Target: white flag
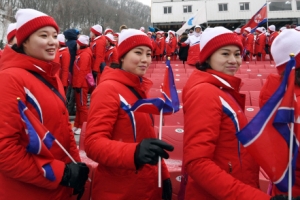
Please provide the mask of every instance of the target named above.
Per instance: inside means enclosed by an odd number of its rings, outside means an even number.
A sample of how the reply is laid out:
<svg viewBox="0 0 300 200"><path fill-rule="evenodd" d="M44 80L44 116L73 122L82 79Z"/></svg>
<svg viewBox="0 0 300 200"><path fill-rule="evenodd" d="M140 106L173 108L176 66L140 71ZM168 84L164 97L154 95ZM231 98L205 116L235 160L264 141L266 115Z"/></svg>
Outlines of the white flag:
<svg viewBox="0 0 300 200"><path fill-rule="evenodd" d="M187 20L185 24L176 32L176 34L181 35L185 30L190 28L196 25L199 25L203 23L207 22L206 15L206 9L205 2L203 2L203 5L199 7L197 12L191 17Z"/></svg>

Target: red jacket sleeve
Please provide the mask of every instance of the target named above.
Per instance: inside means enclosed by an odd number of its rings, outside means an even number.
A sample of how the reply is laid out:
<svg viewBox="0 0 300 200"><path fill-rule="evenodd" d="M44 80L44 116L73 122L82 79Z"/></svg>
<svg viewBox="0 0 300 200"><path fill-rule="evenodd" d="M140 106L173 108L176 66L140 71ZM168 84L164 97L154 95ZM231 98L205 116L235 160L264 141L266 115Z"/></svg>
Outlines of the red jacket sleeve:
<svg viewBox="0 0 300 200"><path fill-rule="evenodd" d="M254 37L251 33L250 35L249 33L246 46L246 49L252 53L253 53L253 47L254 41Z"/></svg>
<svg viewBox="0 0 300 200"><path fill-rule="evenodd" d="M161 38L161 43L160 54L163 54L165 49L165 43L166 45L164 37L162 40Z"/></svg>
<svg viewBox="0 0 300 200"><path fill-rule="evenodd" d="M119 141L111 140L112 134L113 129L117 118L120 106L120 101L118 93L112 85L103 83L100 90L95 90L92 95L90 109L88 117L85 141L85 149L88 157L97 162L108 167L131 169L134 170L136 169L134 162L134 154L136 147L137 143L127 143Z"/></svg>
<svg viewBox="0 0 300 200"><path fill-rule="evenodd" d="M102 37L96 40L96 44L94 52L94 56L95 58L92 70L98 72L100 72L100 65L103 61L104 63L105 57L105 52L106 40L104 36L100 36Z"/></svg>
<svg viewBox="0 0 300 200"><path fill-rule="evenodd" d="M265 83L261 89L259 97L259 107L261 108L268 100L274 93L279 86L281 82L281 78L280 75L276 74L269 74L267 78Z"/></svg>
<svg viewBox="0 0 300 200"><path fill-rule="evenodd" d="M79 68L79 71L78 69L74 69L77 67L75 65L73 69L77 71L76 76L74 74L73 83L73 87L79 88L86 87L87 82L86 81L86 76L90 71L90 67L92 58L91 55L85 52L83 52L80 54L80 58L77 64Z"/></svg>
<svg viewBox="0 0 300 200"><path fill-rule="evenodd" d="M5 82L10 84L0 84L0 89L1 93L0 98L0 105L5 105L0 110L0 118L1 116L0 125L0 172L8 177L37 186L42 188L53 189L57 188L62 178L64 172L65 164L64 162L54 159L50 163L54 173L56 180L52 181L47 180L38 168L35 159L41 159L26 151L25 139L24 136L26 136L23 125L19 112L16 100L16 97L20 97L24 102L26 98L24 92L24 88L17 84L16 80L9 75L1 72L0 77L1 83Z"/></svg>
<svg viewBox="0 0 300 200"><path fill-rule="evenodd" d="M208 88L206 83L197 86L187 93L188 95L193 94L192 97L184 96L184 125L185 129L184 138L184 152L183 159L185 168L190 177L202 188L211 195L218 199L270 199L269 196L258 189L245 184L236 179L218 166L213 160L215 149L219 136L220 123L222 119L222 106L219 97L216 95L207 95L208 93L213 94L212 87ZM203 91L200 93L197 91ZM204 124L201 126L198 124Z"/></svg>
<svg viewBox="0 0 300 200"><path fill-rule="evenodd" d="M63 85L64 87L68 86L69 67L70 63L70 56L69 49L67 48L61 52L60 65L61 63L61 78L60 76Z"/></svg>

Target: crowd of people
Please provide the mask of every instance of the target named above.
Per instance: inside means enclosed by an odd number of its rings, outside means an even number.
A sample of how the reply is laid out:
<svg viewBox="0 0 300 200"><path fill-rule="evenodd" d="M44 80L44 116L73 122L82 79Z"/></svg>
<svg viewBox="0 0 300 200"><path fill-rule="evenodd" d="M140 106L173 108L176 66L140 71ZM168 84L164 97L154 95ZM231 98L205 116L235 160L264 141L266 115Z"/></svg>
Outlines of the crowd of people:
<svg viewBox="0 0 300 200"><path fill-rule="evenodd" d="M92 186L92 199L133 199L168 200L172 199L172 184L166 163L162 160L162 189L157 187L159 157L169 159L168 151L173 151L174 146L156 138L152 114L140 112L128 112L123 108L145 98L152 85L151 80L143 77L153 60L162 61L168 57L172 60L180 59L187 64L195 66L195 70L189 78L183 91L184 130L183 151L183 169L187 175L185 194L186 200L211 199L269 199L276 200L287 199L286 193L282 193L274 185L272 195L261 192L259 184L259 166L253 158L239 142L235 134L248 124L244 111L245 105L245 96L238 91L243 80L233 75L238 71L243 59L249 61L255 56L260 60L265 60L265 55L270 54L278 70L278 75L270 75L261 93L261 106L268 100L282 80L282 74L290 57L289 53L295 53L296 66L295 89L297 100L300 95L299 89L300 45L295 45L295 41L300 41L300 32L292 28L282 31L279 35L274 25L269 26L267 31L261 27L256 29L255 37L251 32L251 28L237 29L233 32L223 27L207 28L203 31L199 24L190 33L184 33L178 38L172 29L166 34L162 31L144 33L146 28L134 29L121 25L119 34L108 28L104 29L98 24L91 26L89 36L82 34L76 29L70 29L60 33L59 27L52 17L34 9L19 9L15 15L16 23L10 24L7 31L7 44L2 53L0 60L0 118L0 199L72 199L72 195L82 196L89 172L88 166L81 162L73 133L80 134L83 122L87 122L84 146L87 156L98 163ZM49 149L52 156L47 157L31 153L28 149L29 138L28 134L33 128L28 128L21 119L17 99L24 101L27 107L52 134L69 153L69 157L56 142ZM293 197L300 196L300 162L298 159L296 171L296 181L293 187ZM69 113L72 114L74 107L73 102L76 102L76 114L73 128L69 121ZM91 95L91 104L87 106L89 92ZM48 173L54 177L50 181ZM45 143L41 137L40 143Z"/></svg>

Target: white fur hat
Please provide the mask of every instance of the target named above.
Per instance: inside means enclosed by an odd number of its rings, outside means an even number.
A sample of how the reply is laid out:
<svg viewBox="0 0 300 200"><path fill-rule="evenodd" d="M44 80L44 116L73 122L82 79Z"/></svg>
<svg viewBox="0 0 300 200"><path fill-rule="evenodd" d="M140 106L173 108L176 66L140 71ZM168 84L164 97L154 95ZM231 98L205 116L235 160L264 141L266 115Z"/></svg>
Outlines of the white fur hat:
<svg viewBox="0 0 300 200"><path fill-rule="evenodd" d="M39 29L44 27L47 26L51 26L55 28L58 34L59 30L58 25L52 17L47 15L46 14L36 10L32 9L19 9L16 14L15 16L16 20L16 24L17 32L16 30L17 45L20 46L24 41L27 38L33 33Z"/></svg>
<svg viewBox="0 0 300 200"><path fill-rule="evenodd" d="M16 32L16 23L11 23L8 25L7 32L7 42L8 42L13 39L14 36L15 38Z"/></svg>
<svg viewBox="0 0 300 200"><path fill-rule="evenodd" d="M81 46L89 46L89 37L86 35L80 35L78 39L77 38L77 43Z"/></svg>
<svg viewBox="0 0 300 200"><path fill-rule="evenodd" d="M238 35L227 29L223 27L219 26L220 27L210 28L206 28L204 32L202 34L200 41L200 62L201 64L205 62L215 51L224 46L230 45L234 45L239 47L240 51L244 50L243 49L243 46L241 41Z"/></svg>
<svg viewBox="0 0 300 200"><path fill-rule="evenodd" d="M110 34L106 34L105 36L107 40L111 43L115 43L116 41L114 38L113 34L109 33Z"/></svg>
<svg viewBox="0 0 300 200"><path fill-rule="evenodd" d="M269 30L273 32L276 31L276 26L274 25L270 25L268 28Z"/></svg>
<svg viewBox="0 0 300 200"><path fill-rule="evenodd" d="M240 34L241 32L241 28L237 28L233 31L236 33Z"/></svg>
<svg viewBox="0 0 300 200"><path fill-rule="evenodd" d="M281 73L284 71L286 63L290 60L290 53L294 53L296 62L299 67L300 67L300 32L297 31L293 29L286 29L277 36L273 42L271 48L271 52L274 59L275 64L279 73Z"/></svg>
<svg viewBox="0 0 300 200"><path fill-rule="evenodd" d="M59 44L66 46L65 45L65 36L63 34L59 34L58 33L57 38L59 42Z"/></svg>
<svg viewBox="0 0 300 200"><path fill-rule="evenodd" d="M102 26L98 24L97 24L93 26L92 26L90 30L92 32L96 35L98 36L102 34Z"/></svg>
<svg viewBox="0 0 300 200"><path fill-rule="evenodd" d="M145 28L144 27L140 27L140 31L145 32Z"/></svg>
<svg viewBox="0 0 300 200"><path fill-rule="evenodd" d="M110 33L113 34L115 32L110 28L106 28L104 32L104 35L106 35Z"/></svg>
<svg viewBox="0 0 300 200"><path fill-rule="evenodd" d="M247 27L243 30L249 33L251 32L251 27Z"/></svg>

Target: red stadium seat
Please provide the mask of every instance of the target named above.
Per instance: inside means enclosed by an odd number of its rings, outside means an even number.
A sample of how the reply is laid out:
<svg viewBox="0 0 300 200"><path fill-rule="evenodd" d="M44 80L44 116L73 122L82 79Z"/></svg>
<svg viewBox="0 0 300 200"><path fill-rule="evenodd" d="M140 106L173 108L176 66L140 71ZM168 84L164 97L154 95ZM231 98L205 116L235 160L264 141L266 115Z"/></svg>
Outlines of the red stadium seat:
<svg viewBox="0 0 300 200"><path fill-rule="evenodd" d="M153 69L153 72L151 73L164 73L166 68L166 67L162 68L157 68Z"/></svg>
<svg viewBox="0 0 300 200"><path fill-rule="evenodd" d="M259 79L243 79L242 81L243 83L240 89L242 91L260 91L260 90L262 86L261 80Z"/></svg>
<svg viewBox="0 0 300 200"><path fill-rule="evenodd" d="M245 100L246 98L245 102L245 106L251 106L250 96L249 91L240 91L241 94L245 94Z"/></svg>
<svg viewBox="0 0 300 200"><path fill-rule="evenodd" d="M184 120L183 113L178 113L180 112L170 115L165 115L164 118L164 126L183 126L184 124Z"/></svg>
<svg viewBox="0 0 300 200"><path fill-rule="evenodd" d="M267 76L268 78L269 73L250 73L249 76L250 79L266 79Z"/></svg>
<svg viewBox="0 0 300 200"><path fill-rule="evenodd" d="M250 69L265 69L265 65L263 64L249 64L248 67Z"/></svg>
<svg viewBox="0 0 300 200"><path fill-rule="evenodd" d="M276 68L275 64L265 64L265 68L267 69L271 68L272 69L276 69Z"/></svg>
<svg viewBox="0 0 300 200"><path fill-rule="evenodd" d="M248 120L249 123L258 112L259 111L259 107L255 106L246 106L245 109L245 114Z"/></svg>
<svg viewBox="0 0 300 200"><path fill-rule="evenodd" d="M171 62L171 67L174 69L178 68L176 69L185 68L185 65L181 63L182 64L175 64Z"/></svg>
<svg viewBox="0 0 300 200"><path fill-rule="evenodd" d="M160 89L152 88L151 88L148 94L148 97L151 98L161 97L161 93Z"/></svg>
<svg viewBox="0 0 300 200"><path fill-rule="evenodd" d="M275 68L270 68L266 69L259 69L259 73L277 73L277 69Z"/></svg>
<svg viewBox="0 0 300 200"><path fill-rule="evenodd" d="M238 77L242 79L247 78L249 78L249 74L235 74L234 76Z"/></svg>
<svg viewBox="0 0 300 200"><path fill-rule="evenodd" d="M258 71L258 69L239 69L239 70L241 74L252 73L257 73Z"/></svg>
<svg viewBox="0 0 300 200"><path fill-rule="evenodd" d="M255 59L254 61L243 61L242 64L247 64L247 65L251 64L255 64L256 63Z"/></svg>
<svg viewBox="0 0 300 200"><path fill-rule="evenodd" d="M188 77L187 73L182 73L180 72L176 73L178 72L173 72L174 78L174 79L177 78L182 78L186 77L187 78Z"/></svg>
<svg viewBox="0 0 300 200"><path fill-rule="evenodd" d="M264 64L262 65L266 64L270 64L270 63L269 59L268 61L256 61L256 64Z"/></svg>
<svg viewBox="0 0 300 200"><path fill-rule="evenodd" d="M174 74L175 73L185 73L186 72L185 68L172 68Z"/></svg>
<svg viewBox="0 0 300 200"><path fill-rule="evenodd" d="M259 104L259 98L260 92L258 91L250 91L249 94L250 92L251 105L253 106L257 106L258 108Z"/></svg>

